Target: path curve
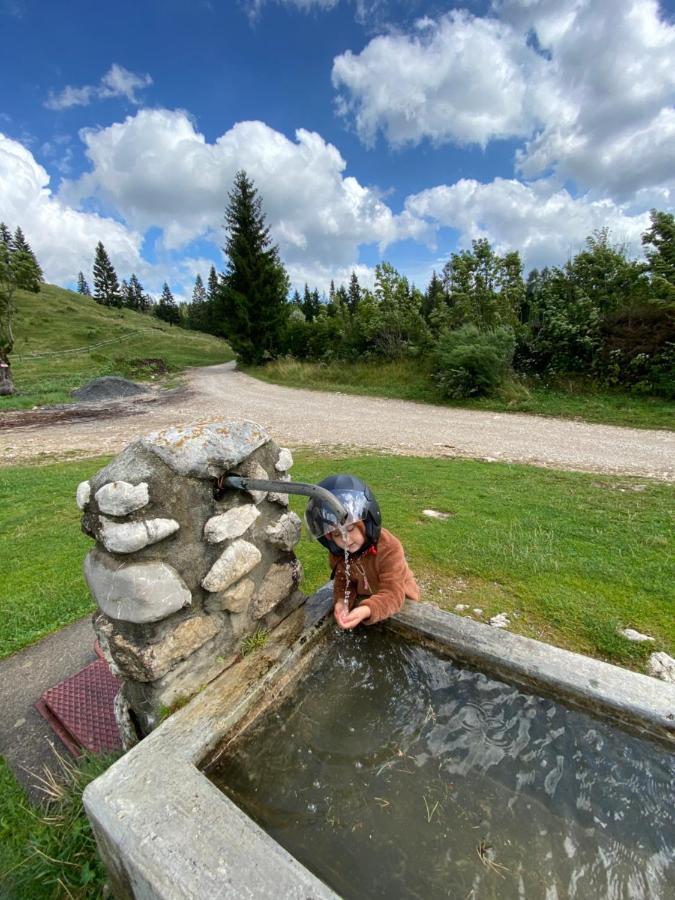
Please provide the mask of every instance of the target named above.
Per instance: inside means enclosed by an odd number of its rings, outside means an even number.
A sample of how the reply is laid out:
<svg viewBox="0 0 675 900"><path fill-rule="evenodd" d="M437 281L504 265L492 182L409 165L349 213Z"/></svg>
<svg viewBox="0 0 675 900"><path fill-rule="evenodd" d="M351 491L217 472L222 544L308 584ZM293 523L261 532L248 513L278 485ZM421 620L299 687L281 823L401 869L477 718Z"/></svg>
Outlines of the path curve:
<svg viewBox="0 0 675 900"><path fill-rule="evenodd" d="M6 428L0 431L0 458L5 465L57 454L76 459L117 452L138 436L172 425L231 419L250 419L267 427L274 440L281 445L312 447L358 448L421 456L455 456L526 463L564 469L641 476L666 481L675 481L675 433L600 425L538 416L457 409L399 400L297 389L264 383L236 370L233 362L190 370L187 386L159 402L133 405L132 401L118 408L113 416Z"/></svg>

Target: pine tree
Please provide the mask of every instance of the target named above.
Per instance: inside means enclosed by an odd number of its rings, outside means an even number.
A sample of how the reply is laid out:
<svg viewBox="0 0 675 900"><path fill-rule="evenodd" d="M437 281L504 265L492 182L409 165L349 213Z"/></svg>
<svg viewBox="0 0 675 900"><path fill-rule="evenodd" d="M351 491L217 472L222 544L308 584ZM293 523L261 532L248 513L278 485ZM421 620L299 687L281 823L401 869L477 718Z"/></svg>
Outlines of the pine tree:
<svg viewBox="0 0 675 900"><path fill-rule="evenodd" d="M169 323L170 325L179 324L181 320L180 312L168 284L165 281L159 302L154 311L157 318Z"/></svg>
<svg viewBox="0 0 675 900"><path fill-rule="evenodd" d="M352 272L348 291L348 301L349 309L352 315L356 313L361 297L361 289L355 272Z"/></svg>
<svg viewBox="0 0 675 900"><path fill-rule="evenodd" d="M12 254L17 287L35 293L39 293L41 283L44 279L42 270L20 227L17 226L10 245L10 250Z"/></svg>
<svg viewBox="0 0 675 900"><path fill-rule="evenodd" d="M197 274L195 281L191 301L187 309L187 325L190 329L204 331L208 331L209 317L209 312L207 292L204 286L201 275Z"/></svg>
<svg viewBox="0 0 675 900"><path fill-rule="evenodd" d="M88 284L82 271L78 273L77 287L77 291L81 294L87 296L91 296L91 292Z"/></svg>
<svg viewBox="0 0 675 900"><path fill-rule="evenodd" d="M214 265L212 265L208 277L207 302L214 302L218 293L219 285L217 273Z"/></svg>
<svg viewBox="0 0 675 900"><path fill-rule="evenodd" d="M130 277L126 292L124 296L124 305L133 310L140 312L145 312L149 308L148 299L144 292L143 287L135 273L132 273Z"/></svg>
<svg viewBox="0 0 675 900"><path fill-rule="evenodd" d="M4 222L0 222L0 242L4 243L7 246L8 250L11 250L12 244L12 238L10 230Z"/></svg>
<svg viewBox="0 0 675 900"><path fill-rule="evenodd" d="M228 197L228 206L225 213L227 270L217 291L216 324L242 361L248 363L261 363L279 352L282 345L284 325L288 314L287 292L289 288L288 277L280 260L277 247L272 244L262 208L262 202L253 184L244 171L239 171L235 177L233 188Z"/></svg>
<svg viewBox="0 0 675 900"><path fill-rule="evenodd" d="M96 246L93 270L94 282L94 299L100 304L112 307L119 307L122 303L120 288L115 270L101 241Z"/></svg>

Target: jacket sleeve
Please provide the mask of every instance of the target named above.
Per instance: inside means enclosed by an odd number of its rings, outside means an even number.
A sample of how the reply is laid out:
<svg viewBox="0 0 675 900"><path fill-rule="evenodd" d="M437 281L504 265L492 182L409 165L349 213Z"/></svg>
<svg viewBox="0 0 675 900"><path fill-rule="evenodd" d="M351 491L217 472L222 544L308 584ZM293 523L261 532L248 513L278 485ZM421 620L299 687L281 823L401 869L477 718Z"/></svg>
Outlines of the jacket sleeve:
<svg viewBox="0 0 675 900"><path fill-rule="evenodd" d="M346 582L346 578L344 557L339 557L329 554L329 562L333 576L333 606L344 602ZM350 610L354 607L357 597L357 583L350 580L348 598Z"/></svg>
<svg viewBox="0 0 675 900"><path fill-rule="evenodd" d="M402 545L395 539L385 544L378 545L378 573L379 583L377 592L372 595L363 602L370 607L371 614L363 623L367 625L376 623L393 615L401 609L405 600L405 582L408 569Z"/></svg>

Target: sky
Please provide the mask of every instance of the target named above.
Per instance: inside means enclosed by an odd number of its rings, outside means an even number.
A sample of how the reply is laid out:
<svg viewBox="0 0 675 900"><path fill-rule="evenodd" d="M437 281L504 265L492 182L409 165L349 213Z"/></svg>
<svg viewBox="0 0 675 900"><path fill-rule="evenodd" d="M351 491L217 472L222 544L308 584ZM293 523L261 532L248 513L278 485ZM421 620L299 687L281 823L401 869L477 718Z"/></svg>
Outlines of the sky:
<svg viewBox="0 0 675 900"><path fill-rule="evenodd" d="M225 269L223 217L235 173L244 168L258 189L270 229L294 287L339 285L355 270L362 284L372 284L375 264L387 260L422 289L453 254L486 237L499 253L519 249L526 269L564 263L602 226L635 257L652 208L675 212L675 0L470 0L460 3L393 0L117 0L113 5L81 0L0 0L0 217L12 230L20 224L51 283L73 287L81 270L90 283L95 244L102 240L121 279L135 272L149 293L158 294L166 280L179 300L189 300L196 275Z"/></svg>

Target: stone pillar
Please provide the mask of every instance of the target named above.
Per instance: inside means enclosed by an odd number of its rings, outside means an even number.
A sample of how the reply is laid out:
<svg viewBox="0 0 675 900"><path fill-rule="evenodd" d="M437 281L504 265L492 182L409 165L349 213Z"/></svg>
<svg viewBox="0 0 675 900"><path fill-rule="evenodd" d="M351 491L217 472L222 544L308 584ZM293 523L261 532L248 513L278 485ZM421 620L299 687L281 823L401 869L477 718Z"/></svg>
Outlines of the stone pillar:
<svg viewBox="0 0 675 900"><path fill-rule="evenodd" d="M300 519L288 509L287 494L216 490L216 478L227 473L274 480L290 480L291 453L277 446L262 427L250 422L223 422L156 432L131 444L100 472L77 488L77 505L83 510L82 529L97 542L84 561L85 577L99 608L94 617L94 629L111 668L125 682L118 698L116 713L126 748L153 729L169 710L182 704L239 657L243 640L261 628L270 629L305 598L297 589L303 573L293 550L300 537Z"/></svg>

